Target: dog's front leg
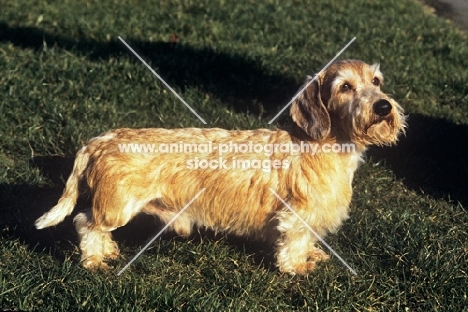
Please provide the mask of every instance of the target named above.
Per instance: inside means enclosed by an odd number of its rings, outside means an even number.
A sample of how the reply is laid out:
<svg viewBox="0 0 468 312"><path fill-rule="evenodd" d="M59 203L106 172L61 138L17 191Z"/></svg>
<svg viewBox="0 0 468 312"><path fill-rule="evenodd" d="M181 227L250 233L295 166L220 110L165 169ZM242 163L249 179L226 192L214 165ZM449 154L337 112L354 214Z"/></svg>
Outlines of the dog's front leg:
<svg viewBox="0 0 468 312"><path fill-rule="evenodd" d="M291 212L282 212L278 214L278 229L280 233L280 237L277 243L277 247L276 259L279 270L284 273L304 275L313 270L316 266L317 262L326 260L330 257L316 245L318 240L315 236L299 217Z"/></svg>

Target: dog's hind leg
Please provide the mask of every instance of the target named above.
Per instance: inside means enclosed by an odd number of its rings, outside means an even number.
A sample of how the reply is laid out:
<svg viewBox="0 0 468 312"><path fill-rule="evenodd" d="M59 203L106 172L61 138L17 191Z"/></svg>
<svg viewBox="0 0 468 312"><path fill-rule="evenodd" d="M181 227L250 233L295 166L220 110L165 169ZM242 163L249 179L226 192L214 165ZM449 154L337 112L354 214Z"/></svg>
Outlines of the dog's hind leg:
<svg viewBox="0 0 468 312"><path fill-rule="evenodd" d="M104 261L108 259L116 259L119 254L119 249L116 242L112 238L112 231L127 224L143 208L143 204L138 200L126 197L124 192L117 192L105 199L101 196L95 196L93 199L93 207L92 211L86 211L78 214L74 219L75 228L79 236L80 244L80 248L82 252L82 264L85 268L92 269L107 269L108 267Z"/></svg>
<svg viewBox="0 0 468 312"><path fill-rule="evenodd" d="M107 269L108 265L103 261L106 259L116 259L120 253L116 242L112 240L112 235L109 229L95 224L90 211L78 213L74 219L75 227L79 237L80 243L80 247L82 254L82 263L83 267L93 270L98 269Z"/></svg>

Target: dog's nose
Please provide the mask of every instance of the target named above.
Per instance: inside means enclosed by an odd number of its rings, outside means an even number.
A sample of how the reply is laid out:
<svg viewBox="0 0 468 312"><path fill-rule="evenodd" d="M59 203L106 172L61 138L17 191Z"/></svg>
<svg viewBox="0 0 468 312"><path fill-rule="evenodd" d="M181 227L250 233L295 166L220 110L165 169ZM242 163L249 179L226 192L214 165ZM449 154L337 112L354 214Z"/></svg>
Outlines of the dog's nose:
<svg viewBox="0 0 468 312"><path fill-rule="evenodd" d="M382 99L374 103L373 108L374 112L378 115L384 117L382 116L387 116L391 111L392 107L389 101L384 99Z"/></svg>

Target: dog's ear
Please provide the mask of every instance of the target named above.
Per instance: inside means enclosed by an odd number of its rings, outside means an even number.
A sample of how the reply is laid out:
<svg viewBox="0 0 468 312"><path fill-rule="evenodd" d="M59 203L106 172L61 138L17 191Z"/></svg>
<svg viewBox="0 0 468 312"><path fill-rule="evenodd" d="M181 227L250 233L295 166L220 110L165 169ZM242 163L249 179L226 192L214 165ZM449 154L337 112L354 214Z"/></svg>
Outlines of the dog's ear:
<svg viewBox="0 0 468 312"><path fill-rule="evenodd" d="M309 135L314 140L320 140L325 138L329 135L331 127L331 123L329 114L321 98L320 77L317 77L302 93L292 104L290 111L293 121ZM309 78L306 84L310 82ZM302 90L302 86L300 90Z"/></svg>

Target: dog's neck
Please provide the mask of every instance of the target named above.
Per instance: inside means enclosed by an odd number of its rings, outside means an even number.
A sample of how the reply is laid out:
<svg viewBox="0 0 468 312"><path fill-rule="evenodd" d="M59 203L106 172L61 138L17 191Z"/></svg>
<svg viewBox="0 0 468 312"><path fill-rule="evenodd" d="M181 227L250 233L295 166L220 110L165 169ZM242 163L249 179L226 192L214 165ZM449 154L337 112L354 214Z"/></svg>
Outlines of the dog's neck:
<svg viewBox="0 0 468 312"><path fill-rule="evenodd" d="M353 127L345 124L342 119L335 115L330 114L331 120L331 125L330 137L333 138L336 143L344 144L351 143L355 145L355 151L361 153L365 152L367 146L358 141L354 140L352 133L349 132L349 128Z"/></svg>
<svg viewBox="0 0 468 312"><path fill-rule="evenodd" d="M330 133L328 137L321 140L315 140L310 137L301 127L294 123L283 128L280 129L286 131L290 134L293 141L300 142L316 143L320 145L327 144L336 144L334 143L343 144L354 144L355 148L352 154L356 153L361 154L365 151L367 147L359 143L353 141L349 134L346 132L344 128L337 126L333 126L337 124L340 125L342 124L338 122L332 122L332 127ZM347 154L345 151L343 154Z"/></svg>

